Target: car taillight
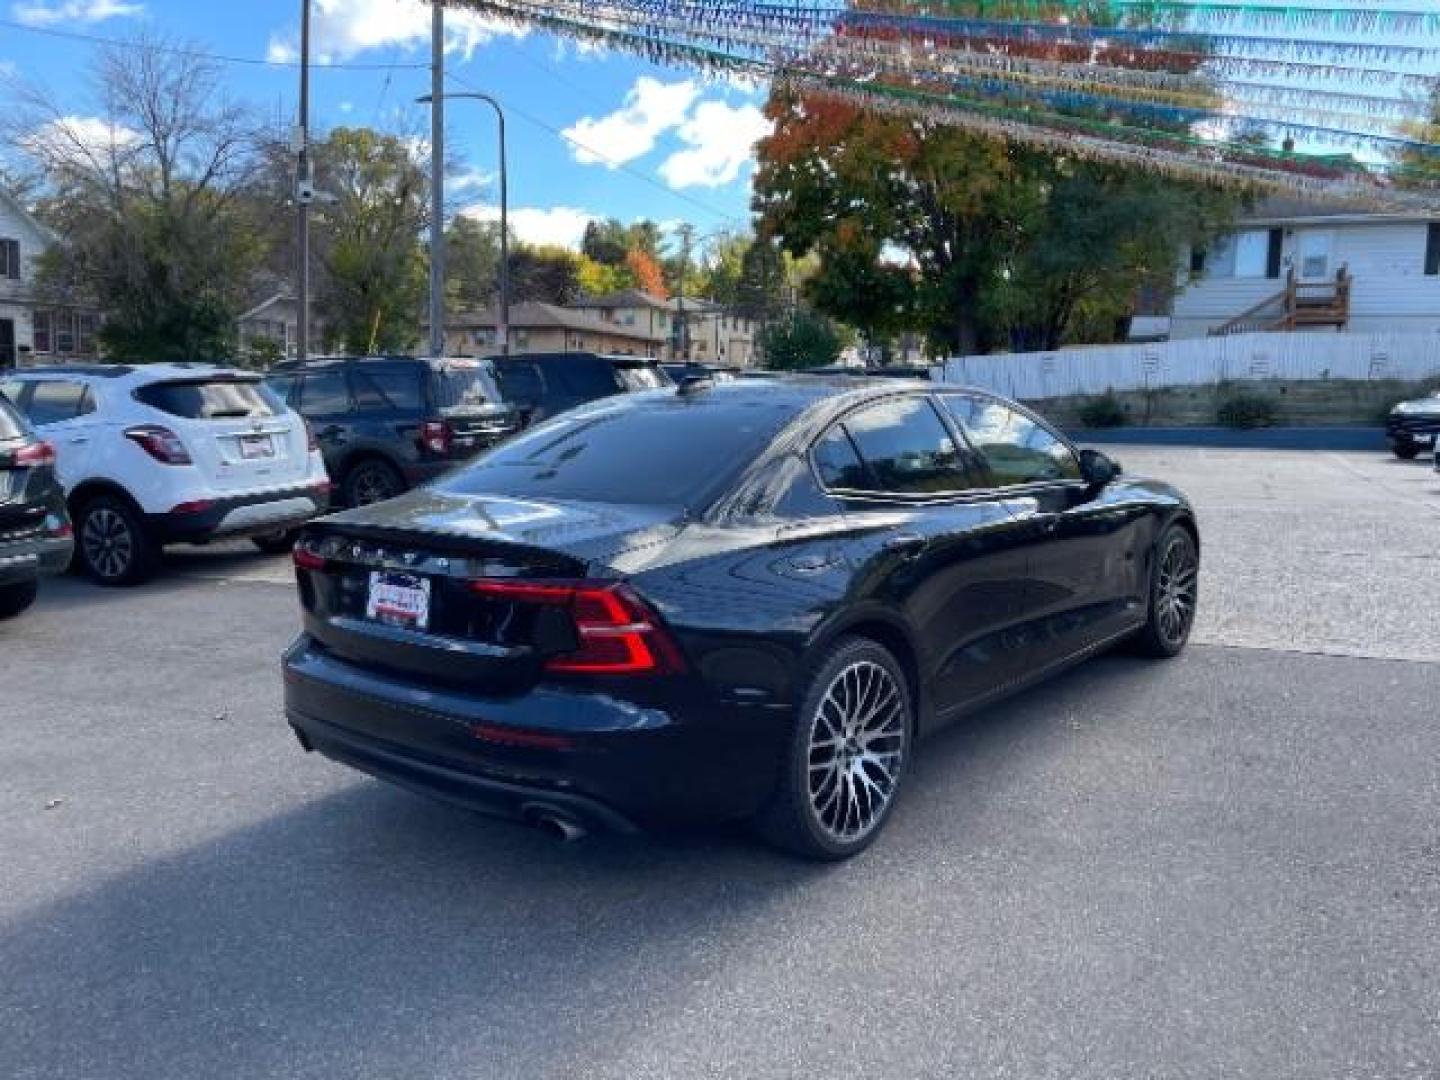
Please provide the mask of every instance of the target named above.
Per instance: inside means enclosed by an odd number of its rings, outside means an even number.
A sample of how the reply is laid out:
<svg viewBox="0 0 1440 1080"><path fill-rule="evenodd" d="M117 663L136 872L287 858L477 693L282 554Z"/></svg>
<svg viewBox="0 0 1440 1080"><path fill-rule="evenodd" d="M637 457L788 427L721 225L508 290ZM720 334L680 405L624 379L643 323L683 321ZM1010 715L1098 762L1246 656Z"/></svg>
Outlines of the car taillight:
<svg viewBox="0 0 1440 1080"><path fill-rule="evenodd" d="M547 659L545 669L551 673L601 675L674 674L685 668L676 644L648 606L625 585L605 582L528 583L487 579L468 582L469 590L481 595L514 602L567 608L574 623L579 643L576 650Z"/></svg>
<svg viewBox="0 0 1440 1080"><path fill-rule="evenodd" d="M43 440L23 447L14 453L13 460L15 465L21 467L36 467L53 466L56 461L55 451L52 444Z"/></svg>
<svg viewBox="0 0 1440 1080"><path fill-rule="evenodd" d="M324 572L328 566L328 561L325 557L306 547L296 545L292 550L292 559L297 569Z"/></svg>
<svg viewBox="0 0 1440 1080"><path fill-rule="evenodd" d="M451 451L452 437L452 429L447 420L429 420L422 422L420 429L420 441L423 447L433 453L440 455L446 455Z"/></svg>
<svg viewBox="0 0 1440 1080"><path fill-rule="evenodd" d="M155 460L168 465L187 465L192 464L191 456L177 435L168 428L160 425L141 425L124 430L124 435L143 449Z"/></svg>

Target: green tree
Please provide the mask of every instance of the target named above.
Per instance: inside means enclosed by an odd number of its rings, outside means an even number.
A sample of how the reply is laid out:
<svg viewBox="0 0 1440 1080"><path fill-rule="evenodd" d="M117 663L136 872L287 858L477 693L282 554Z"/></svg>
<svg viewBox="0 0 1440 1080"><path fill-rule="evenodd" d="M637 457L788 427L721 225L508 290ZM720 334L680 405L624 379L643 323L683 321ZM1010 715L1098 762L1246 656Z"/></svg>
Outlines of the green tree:
<svg viewBox="0 0 1440 1080"><path fill-rule="evenodd" d="M757 345L767 367L776 370L801 370L828 365L837 361L845 344L842 335L830 320L812 312L799 310L765 327L758 336Z"/></svg>
<svg viewBox="0 0 1440 1080"><path fill-rule="evenodd" d="M447 308L453 311L475 311L493 303L498 291L498 273L500 261L500 229L497 222L482 221L463 215L457 215L446 231L446 286Z"/></svg>
<svg viewBox="0 0 1440 1080"><path fill-rule="evenodd" d="M261 161L254 117L246 107L229 102L220 89L218 68L195 52L159 39L146 39L99 51L93 73L101 125L79 120L38 91L20 89L18 105L6 117L9 139L34 162L42 179L38 206L41 217L67 240L51 249L41 265L41 288L59 299L81 299L99 304L108 316L99 338L109 359L128 362L229 359L236 346L234 320L246 299L251 276L264 256L264 220L249 194Z"/></svg>
<svg viewBox="0 0 1440 1080"><path fill-rule="evenodd" d="M520 245L510 251L510 269L512 302L533 301L561 305L569 304L578 298L581 292L580 276L581 256L564 247Z"/></svg>
<svg viewBox="0 0 1440 1080"><path fill-rule="evenodd" d="M317 189L327 196L315 218L321 241L317 246L324 276L317 307L325 321L327 337L348 351L369 353L407 350L418 341L426 283L426 263L420 237L429 220L428 177L404 139L365 128L336 128L314 150Z"/></svg>

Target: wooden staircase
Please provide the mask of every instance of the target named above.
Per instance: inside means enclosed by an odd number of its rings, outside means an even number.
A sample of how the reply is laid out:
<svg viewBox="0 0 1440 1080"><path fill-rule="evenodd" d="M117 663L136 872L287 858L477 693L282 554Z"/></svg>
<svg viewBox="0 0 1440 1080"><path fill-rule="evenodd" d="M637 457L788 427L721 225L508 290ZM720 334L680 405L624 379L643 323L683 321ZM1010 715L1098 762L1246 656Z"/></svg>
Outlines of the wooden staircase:
<svg viewBox="0 0 1440 1080"><path fill-rule="evenodd" d="M1341 331L1348 325L1350 313L1351 280L1347 267L1341 265L1333 281L1313 282L1298 282L1293 267L1288 271L1285 288L1260 302L1221 326L1210 331L1210 337L1253 332L1291 331L1323 327L1333 327Z"/></svg>

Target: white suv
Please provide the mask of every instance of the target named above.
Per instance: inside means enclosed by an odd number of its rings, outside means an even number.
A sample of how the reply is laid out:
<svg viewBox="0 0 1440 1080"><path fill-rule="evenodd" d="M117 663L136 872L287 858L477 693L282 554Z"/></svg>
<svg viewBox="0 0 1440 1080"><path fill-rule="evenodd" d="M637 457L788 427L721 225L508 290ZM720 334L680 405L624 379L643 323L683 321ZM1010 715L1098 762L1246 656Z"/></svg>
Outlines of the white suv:
<svg viewBox="0 0 1440 1080"><path fill-rule="evenodd" d="M75 557L82 568L103 585L135 585L153 571L164 543L205 541L224 536L250 536L261 550L282 551L291 529L327 508L330 485L323 461L302 420L263 385L257 374L207 365L178 364L114 365L28 369L0 374L0 389L56 449L58 475L65 488L75 531Z"/></svg>

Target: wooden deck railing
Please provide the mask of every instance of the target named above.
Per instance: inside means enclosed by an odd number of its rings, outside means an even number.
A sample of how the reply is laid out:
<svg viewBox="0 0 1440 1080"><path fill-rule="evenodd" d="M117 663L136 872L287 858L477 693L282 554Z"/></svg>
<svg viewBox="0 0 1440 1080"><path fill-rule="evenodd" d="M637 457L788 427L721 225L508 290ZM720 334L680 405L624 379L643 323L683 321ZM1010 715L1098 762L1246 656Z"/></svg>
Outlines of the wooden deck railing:
<svg viewBox="0 0 1440 1080"><path fill-rule="evenodd" d="M1314 282L1298 282L1293 266L1288 272L1284 289L1264 299L1219 327L1210 331L1210 336L1224 336L1238 333L1293 330L1325 326L1344 329L1349 323L1352 278L1343 264L1337 272L1334 281Z"/></svg>

